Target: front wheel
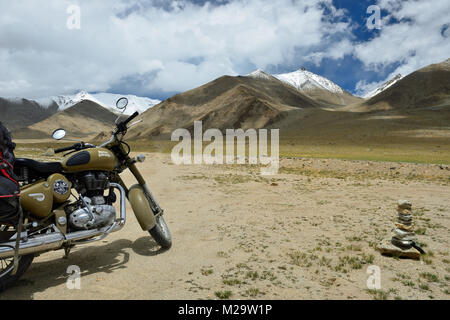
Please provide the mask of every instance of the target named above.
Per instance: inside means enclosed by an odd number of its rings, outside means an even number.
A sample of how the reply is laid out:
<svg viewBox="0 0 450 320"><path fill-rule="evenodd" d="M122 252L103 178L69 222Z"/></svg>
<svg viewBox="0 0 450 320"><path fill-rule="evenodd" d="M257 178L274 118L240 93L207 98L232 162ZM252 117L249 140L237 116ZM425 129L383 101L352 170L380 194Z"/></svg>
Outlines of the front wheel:
<svg viewBox="0 0 450 320"><path fill-rule="evenodd" d="M172 240L170 232L166 223L163 217L159 215L156 219L156 225L150 230L149 231L150 234L153 238L162 248L166 249L170 248L172 244Z"/></svg>

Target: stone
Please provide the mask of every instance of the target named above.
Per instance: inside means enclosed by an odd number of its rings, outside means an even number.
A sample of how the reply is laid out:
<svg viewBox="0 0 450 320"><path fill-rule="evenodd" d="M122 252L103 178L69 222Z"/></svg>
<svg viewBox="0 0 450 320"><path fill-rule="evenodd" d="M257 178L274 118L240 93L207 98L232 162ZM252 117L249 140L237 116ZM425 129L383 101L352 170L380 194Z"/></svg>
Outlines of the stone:
<svg viewBox="0 0 450 320"><path fill-rule="evenodd" d="M406 250L412 248L413 241L398 239L394 236L391 240L391 244L392 244L403 250Z"/></svg>
<svg viewBox="0 0 450 320"><path fill-rule="evenodd" d="M421 255L420 252L413 248L406 249L402 249L392 244L390 240L385 240L377 246L377 250L383 255L400 257L401 258L407 258L419 260Z"/></svg>
<svg viewBox="0 0 450 320"><path fill-rule="evenodd" d="M411 215L411 210L409 209L398 208L398 210L397 210L399 214L404 215Z"/></svg>
<svg viewBox="0 0 450 320"><path fill-rule="evenodd" d="M407 226L411 226L412 225L412 221L411 220L407 221L409 220L404 220L398 219L397 223L400 224Z"/></svg>
<svg viewBox="0 0 450 320"><path fill-rule="evenodd" d="M408 200L399 200L398 203L398 208L407 209L411 210L412 206L412 203Z"/></svg>
<svg viewBox="0 0 450 320"><path fill-rule="evenodd" d="M417 241L417 237L414 235L410 235L401 237L401 236L394 235L391 240L394 241L403 241L408 242Z"/></svg>
<svg viewBox="0 0 450 320"><path fill-rule="evenodd" d="M407 240L414 240L415 234L414 232L410 232L402 230L398 228L394 228L396 229L393 229L394 237L398 238L396 239Z"/></svg>
<svg viewBox="0 0 450 320"><path fill-rule="evenodd" d="M396 222L399 224L400 224L410 227L408 226L412 226L412 221L410 220L411 221L401 220L400 219Z"/></svg>
<svg viewBox="0 0 450 320"><path fill-rule="evenodd" d="M399 220L406 221L412 221L412 215L398 215L398 220L401 221Z"/></svg>
<svg viewBox="0 0 450 320"><path fill-rule="evenodd" d="M411 224L408 225L400 223L396 223L395 226L399 229L406 231L413 232L414 230L414 226Z"/></svg>

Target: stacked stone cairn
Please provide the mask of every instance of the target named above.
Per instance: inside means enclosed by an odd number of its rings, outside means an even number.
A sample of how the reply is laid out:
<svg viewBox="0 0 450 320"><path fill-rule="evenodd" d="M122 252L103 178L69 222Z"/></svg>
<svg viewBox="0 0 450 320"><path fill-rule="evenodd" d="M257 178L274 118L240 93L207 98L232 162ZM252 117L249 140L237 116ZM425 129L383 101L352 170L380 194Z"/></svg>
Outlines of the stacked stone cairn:
<svg viewBox="0 0 450 320"><path fill-rule="evenodd" d="M398 215L393 232L392 238L390 240L386 240L377 247L382 254L389 255L394 255L400 257L404 257L416 259L420 259L421 249L416 243L417 238L414 232L414 226L412 222L412 203L407 200L401 200L398 202L397 211Z"/></svg>
<svg viewBox="0 0 450 320"><path fill-rule="evenodd" d="M397 227L393 229L393 235L391 240L392 244L393 244L402 249L408 249L412 247L413 242L418 241L414 232L414 227L412 223L412 205L410 201L404 200L399 200L397 209L398 215L398 222L394 225Z"/></svg>

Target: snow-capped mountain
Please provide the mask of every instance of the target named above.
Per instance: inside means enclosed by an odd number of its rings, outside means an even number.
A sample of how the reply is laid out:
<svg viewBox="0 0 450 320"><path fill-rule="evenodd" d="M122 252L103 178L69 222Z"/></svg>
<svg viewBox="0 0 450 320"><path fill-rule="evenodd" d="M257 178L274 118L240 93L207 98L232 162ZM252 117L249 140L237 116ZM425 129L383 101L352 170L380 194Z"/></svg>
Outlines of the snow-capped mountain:
<svg viewBox="0 0 450 320"><path fill-rule="evenodd" d="M246 75L246 77L258 78L269 79L273 76L265 72L261 69L257 69L251 73Z"/></svg>
<svg viewBox="0 0 450 320"><path fill-rule="evenodd" d="M140 97L133 95L124 95L108 93L100 93L92 94L82 91L74 95L61 95L52 97L45 100L49 101L50 100L55 102L59 107L61 111L66 109L84 100L88 100L92 101L113 112L117 113L118 111L115 106L117 100L122 97L126 97L128 100L128 105L125 114L130 115L137 111L141 113L161 102L160 100L147 98L148 97Z"/></svg>
<svg viewBox="0 0 450 320"><path fill-rule="evenodd" d="M344 93L344 90L339 86L333 82L323 77L308 71L304 68L300 68L302 69L289 73L273 75L278 79L293 86L299 90L306 92L318 89L326 90L337 94Z"/></svg>
<svg viewBox="0 0 450 320"><path fill-rule="evenodd" d="M303 67L298 70L290 73L272 75L267 73L260 69L246 75L246 77L280 81L296 89L306 95L331 107L346 105L352 103L358 102L362 99L352 95L333 82L326 78L313 73Z"/></svg>
<svg viewBox="0 0 450 320"><path fill-rule="evenodd" d="M395 77L384 83L380 86L364 95L363 98L365 99L369 99L373 97L387 89L396 83L404 77L400 74L399 74L395 76Z"/></svg>

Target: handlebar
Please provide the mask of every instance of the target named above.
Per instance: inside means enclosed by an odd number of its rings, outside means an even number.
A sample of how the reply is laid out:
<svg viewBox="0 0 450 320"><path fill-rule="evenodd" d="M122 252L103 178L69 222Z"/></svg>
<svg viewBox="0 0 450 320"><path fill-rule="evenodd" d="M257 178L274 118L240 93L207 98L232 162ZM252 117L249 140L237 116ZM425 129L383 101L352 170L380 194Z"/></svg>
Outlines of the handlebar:
<svg viewBox="0 0 450 320"><path fill-rule="evenodd" d="M129 118L124 121L124 123L125 125L132 121L135 118L139 115L139 112L137 111L133 113Z"/></svg>
<svg viewBox="0 0 450 320"><path fill-rule="evenodd" d="M130 117L123 121L117 124L117 128L118 132L126 132L127 128L127 124L139 115L139 112L135 111Z"/></svg>
<svg viewBox="0 0 450 320"><path fill-rule="evenodd" d="M102 147L106 145L112 141L117 133L126 133L127 129L127 124L137 117L139 114L138 110L125 120L121 122L120 121L117 125L116 131L114 131L112 136L110 140L102 144L100 147ZM94 145L83 143L85 142L80 142L68 147L61 148L57 149L54 150L55 154L65 152L65 151L78 150L84 149L86 147L95 147Z"/></svg>
<svg viewBox="0 0 450 320"><path fill-rule="evenodd" d="M96 146L88 143L80 142L81 143L77 143L71 146L57 149L54 150L55 154L58 153L74 150L77 151L88 148L94 147Z"/></svg>
<svg viewBox="0 0 450 320"><path fill-rule="evenodd" d="M55 154L57 153L61 153L67 151L73 150L76 149L76 148L78 144L77 144L75 145L74 145L67 147L56 149L54 150Z"/></svg>

